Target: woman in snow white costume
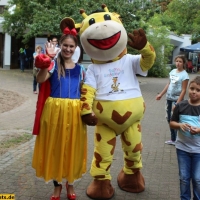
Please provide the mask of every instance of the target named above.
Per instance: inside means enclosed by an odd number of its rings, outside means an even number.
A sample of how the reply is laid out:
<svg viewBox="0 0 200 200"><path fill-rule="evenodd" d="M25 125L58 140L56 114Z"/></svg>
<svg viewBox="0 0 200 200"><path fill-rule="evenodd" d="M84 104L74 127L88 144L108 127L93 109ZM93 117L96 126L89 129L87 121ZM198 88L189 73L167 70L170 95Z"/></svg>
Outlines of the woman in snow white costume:
<svg viewBox="0 0 200 200"><path fill-rule="evenodd" d="M59 200L62 187L62 179L66 180L67 197L70 200L76 199L76 195L73 188L73 182L81 177L86 172L87 150L87 146L86 125L82 122L80 113L81 109L80 92L81 83L84 77L84 69L80 65L73 62L72 56L77 46L76 29L70 26L73 20L71 19L63 19L61 22L60 27L63 33L60 40L60 51L57 57L51 61L49 57L53 58L56 54L55 49L51 42L46 44L47 55L41 55L36 57L35 64L40 70L37 76L37 80L41 85L38 100L33 134L37 135L35 145L32 165L36 172L36 176L43 179L47 182L53 180L55 188L51 200Z"/></svg>

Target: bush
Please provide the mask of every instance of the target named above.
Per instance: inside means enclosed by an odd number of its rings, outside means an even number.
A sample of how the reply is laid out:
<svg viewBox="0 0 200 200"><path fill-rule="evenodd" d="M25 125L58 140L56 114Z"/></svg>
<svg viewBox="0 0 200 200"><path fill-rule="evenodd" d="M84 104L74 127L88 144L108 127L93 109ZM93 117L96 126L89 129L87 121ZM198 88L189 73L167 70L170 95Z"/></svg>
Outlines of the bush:
<svg viewBox="0 0 200 200"><path fill-rule="evenodd" d="M163 65L159 65L156 63L155 63L152 68L148 71L148 77L155 77L162 78L167 77L169 73L169 69L167 69L167 67Z"/></svg>

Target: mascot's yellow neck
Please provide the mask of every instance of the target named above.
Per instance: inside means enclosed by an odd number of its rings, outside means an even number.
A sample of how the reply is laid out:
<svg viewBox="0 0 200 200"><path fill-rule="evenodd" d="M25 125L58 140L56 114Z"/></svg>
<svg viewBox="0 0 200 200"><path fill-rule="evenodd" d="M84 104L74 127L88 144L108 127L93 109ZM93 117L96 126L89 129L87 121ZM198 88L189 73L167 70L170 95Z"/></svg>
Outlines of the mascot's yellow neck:
<svg viewBox="0 0 200 200"><path fill-rule="evenodd" d="M116 61L120 59L126 54L127 54L127 48L125 48L117 57L111 60L105 61L100 61L92 59L91 58L92 63L97 64L103 64L112 62Z"/></svg>

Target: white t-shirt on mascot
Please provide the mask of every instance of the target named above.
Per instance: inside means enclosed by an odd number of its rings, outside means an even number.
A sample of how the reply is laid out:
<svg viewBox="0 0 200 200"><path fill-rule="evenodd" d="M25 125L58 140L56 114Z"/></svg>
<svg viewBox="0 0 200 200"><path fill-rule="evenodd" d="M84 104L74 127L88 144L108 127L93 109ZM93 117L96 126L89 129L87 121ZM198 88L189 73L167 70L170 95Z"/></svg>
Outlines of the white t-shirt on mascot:
<svg viewBox="0 0 200 200"><path fill-rule="evenodd" d="M140 97L142 96L138 81L136 75L137 74L144 76L148 75L146 70L146 72L141 71L140 62L141 55L137 55L133 56L134 55L126 54L121 59L111 63L99 64L92 64L88 66L86 79L84 83L96 89L97 89L95 99L98 100L108 100L112 101L128 99ZM88 80L87 77L91 77Z"/></svg>

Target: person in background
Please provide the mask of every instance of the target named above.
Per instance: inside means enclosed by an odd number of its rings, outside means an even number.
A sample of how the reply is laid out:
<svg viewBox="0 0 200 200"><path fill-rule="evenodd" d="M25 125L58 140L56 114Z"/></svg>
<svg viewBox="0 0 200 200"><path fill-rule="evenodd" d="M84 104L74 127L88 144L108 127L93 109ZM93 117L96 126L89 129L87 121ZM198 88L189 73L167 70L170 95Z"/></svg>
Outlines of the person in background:
<svg viewBox="0 0 200 200"><path fill-rule="evenodd" d="M25 49L24 48L20 48L19 50L19 54L20 68L21 72L24 72L26 59Z"/></svg>
<svg viewBox="0 0 200 200"><path fill-rule="evenodd" d="M172 117L171 116L170 127L173 129L177 129L178 133L175 146L176 146L177 157L178 161L179 172L180 182L180 196L181 200L191 200L191 187L193 191L193 200L200 200L200 76L197 76L190 82L188 91L189 95L189 99L179 102L174 109ZM190 186L192 182L192 187Z"/></svg>
<svg viewBox="0 0 200 200"><path fill-rule="evenodd" d="M38 84L36 80L36 76L39 70L35 65L35 60L36 56L39 56L37 55L42 54L42 47L38 45L37 45L35 49L35 52L33 54L33 93L35 94L39 93L37 91L37 84Z"/></svg>
<svg viewBox="0 0 200 200"><path fill-rule="evenodd" d="M54 46L55 44L55 47L59 48L58 41L57 37L53 37L51 41Z"/></svg>
<svg viewBox="0 0 200 200"><path fill-rule="evenodd" d="M165 93L166 93L166 117L169 124L171 117L175 105L183 100L185 95L189 79L189 76L185 69L186 61L186 59L184 55L179 55L175 57L174 62L175 60L176 69L173 69L169 74L169 81L161 92L156 96L156 100L160 100ZM165 141L165 143L171 145L175 145L177 131L171 128L170 129L171 135L171 139L167 141Z"/></svg>
<svg viewBox="0 0 200 200"><path fill-rule="evenodd" d="M25 51L26 57L25 64L25 68L30 69L32 69L33 65L32 67L33 63L33 52L35 51L31 50L33 49L28 46L30 45L25 45Z"/></svg>
<svg viewBox="0 0 200 200"><path fill-rule="evenodd" d="M87 153L87 139L86 126L82 121L80 114L81 107L80 92L81 82L83 81L84 71L80 65L73 62L72 58L77 44L76 29L68 30L68 34L63 33L60 40L60 51L58 54L57 58L55 58L56 53L55 48L51 41L46 46L46 52L52 58L52 62L46 55L40 55L36 57L36 66L40 69L37 75L37 81L41 83L39 97L40 97L43 86L42 84L49 82L50 92L50 96L46 99L40 120L39 133L36 139L32 165L36 172L37 177L43 177L46 182L48 182L53 179L54 187L54 192L50 200L60 200L60 196L62 188L62 179L66 179L67 198L70 200L75 200L76 196L73 185L74 181L82 177L85 172L86 174ZM45 64L45 60L53 63L53 65ZM41 58L42 62L38 62ZM50 70L49 66L53 66ZM47 91L45 87L45 92Z"/></svg>

